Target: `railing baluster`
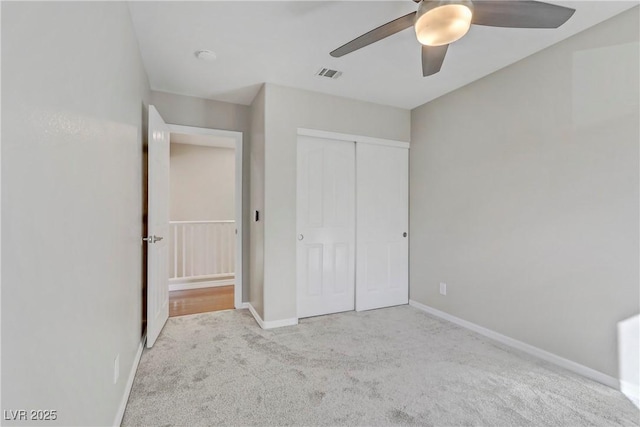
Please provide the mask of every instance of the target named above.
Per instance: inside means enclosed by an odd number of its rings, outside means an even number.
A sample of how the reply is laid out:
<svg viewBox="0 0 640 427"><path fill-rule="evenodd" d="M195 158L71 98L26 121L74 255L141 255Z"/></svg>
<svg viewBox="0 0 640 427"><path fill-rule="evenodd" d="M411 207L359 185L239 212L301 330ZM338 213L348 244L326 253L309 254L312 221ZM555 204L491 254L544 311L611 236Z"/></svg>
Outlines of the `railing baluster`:
<svg viewBox="0 0 640 427"><path fill-rule="evenodd" d="M192 237L192 242L190 250L191 261L192 267L191 276L198 276L198 266L197 262L198 260L197 256L198 252L198 242L199 244L198 238L199 224L193 224L191 233Z"/></svg>
<svg viewBox="0 0 640 427"><path fill-rule="evenodd" d="M200 263L200 259L202 252L200 244L202 236L201 231L202 227L201 224L195 224L194 227L195 231L193 251L193 256L195 260L193 275L196 276L201 275Z"/></svg>
<svg viewBox="0 0 640 427"><path fill-rule="evenodd" d="M221 254L223 261L223 265L224 265L222 273L225 274L228 272L228 263L226 249L226 226L225 228L224 225L220 227L221 229Z"/></svg>
<svg viewBox="0 0 640 427"><path fill-rule="evenodd" d="M229 238L229 247L228 252L230 259L230 266L229 270L235 272L235 242L236 238L235 231L235 224L229 224L228 228Z"/></svg>
<svg viewBox="0 0 640 427"><path fill-rule="evenodd" d="M220 251L221 265L221 269L220 273L225 274L227 269L226 264L226 256L224 243L225 235L224 231L224 227L222 224L219 228L220 234Z"/></svg>
<svg viewBox="0 0 640 427"><path fill-rule="evenodd" d="M173 227L173 240L172 244L173 258L173 278L177 278L178 276L178 271L177 267L178 257L177 249L178 235L177 231L178 229L176 225L172 223L171 227Z"/></svg>
<svg viewBox="0 0 640 427"><path fill-rule="evenodd" d="M190 276L194 276L194 229L194 225L190 224L190 243L189 247L190 251Z"/></svg>
<svg viewBox="0 0 640 427"><path fill-rule="evenodd" d="M226 267L224 239L224 227L225 226L221 225L217 228L219 228L219 243L220 247L219 251L220 257L220 266L221 264L220 274L225 274L226 272Z"/></svg>
<svg viewBox="0 0 640 427"><path fill-rule="evenodd" d="M182 241L182 278L187 277L186 270L186 225L182 223L181 227Z"/></svg>
<svg viewBox="0 0 640 427"><path fill-rule="evenodd" d="M169 278L174 281L182 281L196 278L211 278L234 275L237 261L235 252L237 236L235 232L235 221L172 221L169 226L173 228L170 234L172 238L171 247L173 259L172 265L173 269Z"/></svg>
<svg viewBox="0 0 640 427"><path fill-rule="evenodd" d="M223 225L218 227L219 231L219 244L220 248L219 251L220 265L220 269L219 273L221 274L225 274L226 272L226 263L224 247L224 229Z"/></svg>
<svg viewBox="0 0 640 427"><path fill-rule="evenodd" d="M214 229L214 239L215 255L214 260L215 258L215 274L219 274L220 272L220 255L219 234L219 228L217 225Z"/></svg>
<svg viewBox="0 0 640 427"><path fill-rule="evenodd" d="M228 269L229 274L233 269L233 262L234 258L233 247L233 238L234 236L231 224L227 224L227 251L226 249L228 260L229 260Z"/></svg>
<svg viewBox="0 0 640 427"><path fill-rule="evenodd" d="M217 224L211 224L210 231L210 242L209 242L211 254L210 255L211 266L210 270L210 274L216 275L217 269L217 252L215 243L216 241L216 236Z"/></svg>
<svg viewBox="0 0 640 427"><path fill-rule="evenodd" d="M205 224L204 228L205 234L205 240L204 244L205 248L205 257L204 261L205 267L205 274L209 274L210 270L209 269L210 260L209 262L209 242L210 224Z"/></svg>

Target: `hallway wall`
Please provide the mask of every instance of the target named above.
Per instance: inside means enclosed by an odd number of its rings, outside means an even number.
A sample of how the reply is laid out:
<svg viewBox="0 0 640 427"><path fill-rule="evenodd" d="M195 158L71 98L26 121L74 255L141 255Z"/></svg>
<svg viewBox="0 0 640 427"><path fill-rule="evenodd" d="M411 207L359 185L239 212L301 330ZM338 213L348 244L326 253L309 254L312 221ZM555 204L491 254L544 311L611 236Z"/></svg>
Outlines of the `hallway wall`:
<svg viewBox="0 0 640 427"><path fill-rule="evenodd" d="M171 143L170 150L170 221L235 220L235 150L227 148L213 147L175 143Z"/></svg>

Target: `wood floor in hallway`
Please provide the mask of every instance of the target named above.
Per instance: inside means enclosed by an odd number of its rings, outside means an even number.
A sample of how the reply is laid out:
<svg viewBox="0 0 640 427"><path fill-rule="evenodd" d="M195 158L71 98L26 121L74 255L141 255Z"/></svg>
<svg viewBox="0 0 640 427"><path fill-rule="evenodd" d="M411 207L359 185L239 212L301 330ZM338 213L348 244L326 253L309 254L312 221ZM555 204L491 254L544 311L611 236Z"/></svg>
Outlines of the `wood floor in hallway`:
<svg viewBox="0 0 640 427"><path fill-rule="evenodd" d="M223 286L197 289L174 291L169 291L169 315L171 317L230 309L234 309L234 284L227 286Z"/></svg>

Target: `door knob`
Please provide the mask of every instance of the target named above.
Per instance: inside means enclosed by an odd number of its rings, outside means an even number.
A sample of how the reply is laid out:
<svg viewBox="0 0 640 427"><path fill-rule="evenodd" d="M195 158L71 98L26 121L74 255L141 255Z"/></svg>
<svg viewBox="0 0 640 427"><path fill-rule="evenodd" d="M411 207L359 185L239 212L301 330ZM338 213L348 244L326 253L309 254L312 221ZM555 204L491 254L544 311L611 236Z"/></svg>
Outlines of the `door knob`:
<svg viewBox="0 0 640 427"><path fill-rule="evenodd" d="M304 238L303 234L299 234L298 236L298 240L300 240L300 241L304 239Z"/></svg>
<svg viewBox="0 0 640 427"><path fill-rule="evenodd" d="M403 237L407 237L407 232L403 232Z"/></svg>
<svg viewBox="0 0 640 427"><path fill-rule="evenodd" d="M155 242L163 240L163 237L161 236L153 236L153 243L155 243Z"/></svg>
<svg viewBox="0 0 640 427"><path fill-rule="evenodd" d="M159 236L151 235L153 236L143 237L142 240L149 243L155 243L158 241L164 240L163 239L163 237Z"/></svg>

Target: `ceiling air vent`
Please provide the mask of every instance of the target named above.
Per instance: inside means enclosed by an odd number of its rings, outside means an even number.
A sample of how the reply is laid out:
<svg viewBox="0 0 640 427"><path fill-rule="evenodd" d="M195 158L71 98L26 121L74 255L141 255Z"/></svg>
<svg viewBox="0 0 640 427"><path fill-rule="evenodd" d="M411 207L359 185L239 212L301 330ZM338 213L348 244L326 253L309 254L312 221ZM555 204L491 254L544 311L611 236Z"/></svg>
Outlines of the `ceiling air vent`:
<svg viewBox="0 0 640 427"><path fill-rule="evenodd" d="M318 76L325 77L333 79L337 79L338 78L342 75L341 71L334 70L326 68L322 68L315 74Z"/></svg>

